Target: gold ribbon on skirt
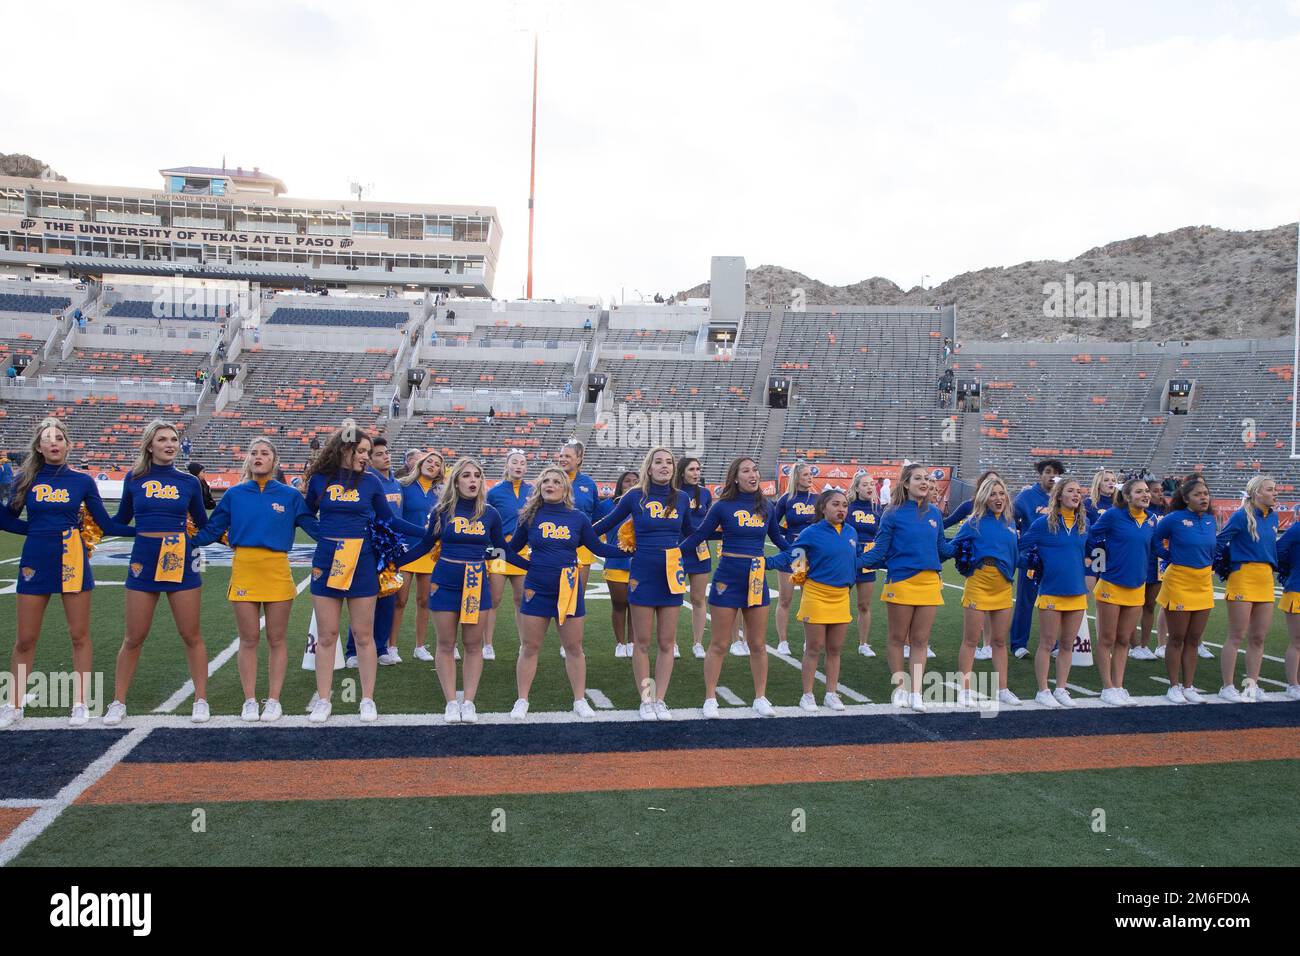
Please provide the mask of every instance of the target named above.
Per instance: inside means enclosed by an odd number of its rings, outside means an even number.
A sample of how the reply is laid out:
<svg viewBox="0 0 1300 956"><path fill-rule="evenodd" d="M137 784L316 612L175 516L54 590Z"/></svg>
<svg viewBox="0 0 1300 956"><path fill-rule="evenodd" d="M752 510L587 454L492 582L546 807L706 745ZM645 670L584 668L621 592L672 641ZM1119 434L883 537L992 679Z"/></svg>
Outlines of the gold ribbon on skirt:
<svg viewBox="0 0 1300 956"><path fill-rule="evenodd" d="M80 531L74 528L62 532L61 593L81 593L84 583L85 551Z"/></svg>
<svg viewBox="0 0 1300 956"><path fill-rule="evenodd" d="M687 589L687 581L682 562L682 554L680 548L666 548L665 557L667 583L670 593L677 595L684 594Z"/></svg>
<svg viewBox="0 0 1300 956"><path fill-rule="evenodd" d="M559 581L559 590L557 604L557 624L562 625L568 617L572 617L576 614L578 591L578 569L575 565L561 570Z"/></svg>
<svg viewBox="0 0 1300 956"><path fill-rule="evenodd" d="M467 562L464 567L464 572L460 613L460 624L477 624L479 620L479 614L481 602L482 585L485 567L483 562Z"/></svg>
<svg viewBox="0 0 1300 956"><path fill-rule="evenodd" d="M765 576L765 558L760 556L751 559L748 581L747 598L747 607L761 606L766 583Z"/></svg>
<svg viewBox="0 0 1300 956"><path fill-rule="evenodd" d="M185 536L181 534L168 534L160 540L159 553L154 576L155 582L162 583L179 583L183 581L185 557Z"/></svg>
<svg viewBox="0 0 1300 956"><path fill-rule="evenodd" d="M345 591L350 590L364 539L358 538L336 540L336 546L327 583L328 588Z"/></svg>

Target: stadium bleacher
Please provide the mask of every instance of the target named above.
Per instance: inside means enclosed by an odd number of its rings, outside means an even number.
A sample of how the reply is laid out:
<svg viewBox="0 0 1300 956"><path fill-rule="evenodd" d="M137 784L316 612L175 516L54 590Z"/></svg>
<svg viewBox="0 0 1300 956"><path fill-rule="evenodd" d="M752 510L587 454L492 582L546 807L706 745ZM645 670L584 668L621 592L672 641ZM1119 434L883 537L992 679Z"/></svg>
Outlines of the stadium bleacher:
<svg viewBox="0 0 1300 956"><path fill-rule="evenodd" d="M44 374L80 379L110 378L192 382L197 370L207 368L207 358L205 353L191 349L180 351L160 351L89 349L75 349L72 353L53 367L45 370Z"/></svg>
<svg viewBox="0 0 1300 956"><path fill-rule="evenodd" d="M203 305L184 303L156 302L133 300L124 300L116 303L110 307L106 314L108 318L211 321L225 318L228 307L208 304Z"/></svg>
<svg viewBox="0 0 1300 956"><path fill-rule="evenodd" d="M514 389L562 389L565 383L573 381L573 367L571 363L549 363L541 359L525 362L515 362L495 360L455 361L449 354L447 358L438 355L438 361L425 363L426 378L423 386L425 390L435 390L440 387Z"/></svg>
<svg viewBox="0 0 1300 956"><path fill-rule="evenodd" d="M305 308L283 306L275 309L265 321L266 324L390 329L404 324L411 318L406 311L388 311L336 308Z"/></svg>
<svg viewBox="0 0 1300 956"><path fill-rule="evenodd" d="M551 460L559 446L574 434L575 420L571 417L523 412L499 412L490 421L485 413L441 412L412 418L401 422L388 435L396 459L411 448L432 449L441 453L449 464L458 457L468 456L480 460L489 479L499 478L505 455L516 448L528 457L533 473L543 463Z"/></svg>
<svg viewBox="0 0 1300 956"><path fill-rule="evenodd" d="M67 308L71 303L71 299L64 296L47 296L26 294L0 293L0 313L7 312L49 314L56 310L61 311Z"/></svg>
<svg viewBox="0 0 1300 956"><path fill-rule="evenodd" d="M76 466L91 470L130 467L137 457L140 437L146 425L155 418L166 418L184 429L193 416L191 410L153 400L122 400L114 395L102 395L67 401L7 400L0 403L0 447L15 449L25 448L37 423L51 415L62 420L68 428L72 447L69 460Z"/></svg>

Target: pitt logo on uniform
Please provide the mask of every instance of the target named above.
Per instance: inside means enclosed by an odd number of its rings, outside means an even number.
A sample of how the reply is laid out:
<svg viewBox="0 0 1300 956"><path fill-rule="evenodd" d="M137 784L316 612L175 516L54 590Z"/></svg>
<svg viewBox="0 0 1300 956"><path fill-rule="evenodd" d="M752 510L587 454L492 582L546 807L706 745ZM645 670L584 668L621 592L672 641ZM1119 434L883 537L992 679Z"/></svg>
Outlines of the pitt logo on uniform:
<svg viewBox="0 0 1300 956"><path fill-rule="evenodd" d="M276 502L272 502L271 505L272 509L278 513L284 513L285 509L283 505Z"/></svg>
<svg viewBox="0 0 1300 956"><path fill-rule="evenodd" d="M339 485L330 485L327 489L328 494L331 501L350 502L360 502L360 495L358 489L346 489Z"/></svg>
<svg viewBox="0 0 1300 956"><path fill-rule="evenodd" d="M875 515L861 511L855 511L853 515L853 519L855 523L870 524L875 524Z"/></svg>
<svg viewBox="0 0 1300 956"><path fill-rule="evenodd" d="M455 533L469 535L482 535L486 534L483 522L479 520L474 520L460 516L454 516L452 523L452 529Z"/></svg>
<svg viewBox="0 0 1300 956"><path fill-rule="evenodd" d="M740 527L745 528L757 528L764 527L766 523L765 518L761 515L746 511L738 511L734 513Z"/></svg>
<svg viewBox="0 0 1300 956"><path fill-rule="evenodd" d="M793 509L797 515L811 515L815 513L815 506L803 503L795 503Z"/></svg>
<svg viewBox="0 0 1300 956"><path fill-rule="evenodd" d="M651 518L656 518L660 519L672 517L669 513L664 503L657 501L648 501L646 506Z"/></svg>
<svg viewBox="0 0 1300 956"><path fill-rule="evenodd" d="M149 480L142 484L147 499L179 500L180 494L176 486L156 480Z"/></svg>
<svg viewBox="0 0 1300 956"><path fill-rule="evenodd" d="M567 541L572 539L571 534L571 529L566 525L561 525L548 521L540 524L538 529L543 539L558 540L562 540Z"/></svg>
<svg viewBox="0 0 1300 956"><path fill-rule="evenodd" d="M33 491L35 495L35 501L40 502L63 503L69 503L70 499L69 490L61 488L54 488L46 483L34 486Z"/></svg>

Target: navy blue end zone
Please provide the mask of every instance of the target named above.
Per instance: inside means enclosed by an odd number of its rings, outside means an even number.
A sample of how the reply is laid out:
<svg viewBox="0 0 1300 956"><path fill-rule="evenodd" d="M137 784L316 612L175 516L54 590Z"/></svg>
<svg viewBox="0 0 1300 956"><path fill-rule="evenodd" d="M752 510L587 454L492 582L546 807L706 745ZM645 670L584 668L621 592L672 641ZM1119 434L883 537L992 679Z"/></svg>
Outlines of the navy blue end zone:
<svg viewBox="0 0 1300 956"><path fill-rule="evenodd" d="M529 725L425 726L179 730L158 728L128 754L124 762L210 762L260 760L303 760L486 756L723 748L755 748L971 741L1004 739L1233 730L1251 728L1300 727L1300 705L1279 702L1248 705L1169 706L1051 711L1002 711L995 718L981 718L972 713L705 721L533 724Z"/></svg>
<svg viewBox="0 0 1300 956"><path fill-rule="evenodd" d="M56 796L59 791L128 732L123 729L109 730L55 730L9 731L0 733L0 799L47 799Z"/></svg>

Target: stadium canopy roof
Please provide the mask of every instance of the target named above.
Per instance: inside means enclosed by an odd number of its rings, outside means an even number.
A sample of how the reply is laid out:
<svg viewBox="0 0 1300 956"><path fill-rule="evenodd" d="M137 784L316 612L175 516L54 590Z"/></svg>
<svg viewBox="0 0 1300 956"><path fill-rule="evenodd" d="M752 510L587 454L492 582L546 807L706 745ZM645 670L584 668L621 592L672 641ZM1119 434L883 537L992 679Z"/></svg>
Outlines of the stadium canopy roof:
<svg viewBox="0 0 1300 956"><path fill-rule="evenodd" d="M182 274L188 277L207 278L247 279L300 284L308 280L310 276L300 272L278 272L272 268L264 269L227 265L165 262L128 262L118 259L108 259L93 257L70 257L66 260L68 268L89 273L106 273L134 275L172 276Z"/></svg>
<svg viewBox="0 0 1300 956"><path fill-rule="evenodd" d="M258 167L248 171L240 167L233 168L226 167L220 168L212 167L184 166L182 167L164 168L159 171L163 176L171 175L205 177L222 177L235 181L260 182L270 184L276 196L286 192L287 188L284 182L278 178L263 172Z"/></svg>

